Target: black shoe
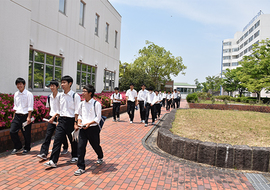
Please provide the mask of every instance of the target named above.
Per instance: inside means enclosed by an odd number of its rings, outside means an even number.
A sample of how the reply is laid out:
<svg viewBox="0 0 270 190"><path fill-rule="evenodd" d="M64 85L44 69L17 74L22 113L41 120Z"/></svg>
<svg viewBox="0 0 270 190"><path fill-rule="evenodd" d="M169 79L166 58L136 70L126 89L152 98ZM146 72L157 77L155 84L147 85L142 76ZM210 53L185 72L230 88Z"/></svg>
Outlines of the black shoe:
<svg viewBox="0 0 270 190"><path fill-rule="evenodd" d="M23 150L22 154L25 155L30 151L27 150Z"/></svg>
<svg viewBox="0 0 270 190"><path fill-rule="evenodd" d="M12 149L14 150L10 153L13 155L19 152L21 152L22 149Z"/></svg>

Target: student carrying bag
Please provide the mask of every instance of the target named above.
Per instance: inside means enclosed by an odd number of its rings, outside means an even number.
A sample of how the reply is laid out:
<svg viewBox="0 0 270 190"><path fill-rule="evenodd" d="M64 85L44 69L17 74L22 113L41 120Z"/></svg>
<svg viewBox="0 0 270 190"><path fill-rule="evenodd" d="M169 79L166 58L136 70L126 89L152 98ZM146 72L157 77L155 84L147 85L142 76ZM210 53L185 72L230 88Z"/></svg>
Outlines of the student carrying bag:
<svg viewBox="0 0 270 190"><path fill-rule="evenodd" d="M101 119L98 125L99 125L100 130L101 130L103 126L105 121L107 118L108 117L102 116L101 115ZM95 105L97 101L95 100L94 104L95 118L97 116L95 108Z"/></svg>

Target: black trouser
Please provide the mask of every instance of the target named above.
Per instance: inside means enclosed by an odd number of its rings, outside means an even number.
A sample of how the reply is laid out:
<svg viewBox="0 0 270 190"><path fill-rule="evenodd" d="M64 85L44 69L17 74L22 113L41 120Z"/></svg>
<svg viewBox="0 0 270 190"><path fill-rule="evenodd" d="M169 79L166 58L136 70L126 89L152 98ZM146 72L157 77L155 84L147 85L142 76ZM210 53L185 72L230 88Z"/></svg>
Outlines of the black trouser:
<svg viewBox="0 0 270 190"><path fill-rule="evenodd" d="M75 118L64 117L60 117L58 120L58 125L56 128L55 137L52 152L50 158L54 163L56 163L58 162L61 146L62 143L64 138L66 138L66 134L68 136L71 146L72 151L71 152L72 157L77 157L77 143L76 141L72 141L72 136L71 134L74 130L74 126Z"/></svg>
<svg viewBox="0 0 270 190"><path fill-rule="evenodd" d="M162 106L165 107L166 102L166 98L163 98L162 102Z"/></svg>
<svg viewBox="0 0 270 190"><path fill-rule="evenodd" d="M178 99L176 98L177 99L173 99L173 108L178 108L179 107L178 104ZM176 104L176 105L175 106L175 104Z"/></svg>
<svg viewBox="0 0 270 190"><path fill-rule="evenodd" d="M79 135L78 152L78 160L77 164L78 168L85 170L85 162L84 157L85 157L87 141L89 141L90 144L96 153L99 159L103 158L103 153L102 149L100 145L100 130L98 125L94 126L90 126L89 128L85 129L80 129Z"/></svg>
<svg viewBox="0 0 270 190"><path fill-rule="evenodd" d="M144 101L139 101L140 112L140 116L141 120L145 120L146 110L144 106Z"/></svg>
<svg viewBox="0 0 270 190"><path fill-rule="evenodd" d="M163 106L159 103L157 104L155 104L155 111L156 115L155 113L157 119L158 116L159 118L160 116L161 110L161 106Z"/></svg>
<svg viewBox="0 0 270 190"><path fill-rule="evenodd" d="M44 142L41 147L40 152L40 154L43 154L48 155L49 146L50 146L51 139L56 128L56 125L51 123L48 123L46 134L44 141ZM66 136L63 140L62 145L63 143L63 149L68 149L68 144ZM56 117L54 121L57 121L57 119ZM51 119L51 116L50 117Z"/></svg>
<svg viewBox="0 0 270 190"><path fill-rule="evenodd" d="M30 151L31 147L31 129L32 123L31 123L24 127L25 131L22 128L22 123L24 123L27 119L28 114L23 115L21 114L15 114L15 116L11 123L10 131L10 135L14 145L14 149L20 149L22 148L22 144L20 140L20 138L18 134L19 130L21 130L24 137L25 143L24 149Z"/></svg>
<svg viewBox="0 0 270 190"><path fill-rule="evenodd" d="M121 103L113 103L113 117L115 121L116 119L116 114L118 119L119 118L120 104Z"/></svg>
<svg viewBox="0 0 270 190"><path fill-rule="evenodd" d="M178 99L178 109L180 107L181 97Z"/></svg>
<svg viewBox="0 0 270 190"><path fill-rule="evenodd" d="M127 103L127 111L131 122L132 120L133 122L134 116L135 106L135 102L129 101Z"/></svg>
<svg viewBox="0 0 270 190"><path fill-rule="evenodd" d="M172 101L167 99L167 103L166 110L170 110L171 104Z"/></svg>
<svg viewBox="0 0 270 190"><path fill-rule="evenodd" d="M146 105L146 111L145 124L148 124L149 113L151 109L152 122L155 122L156 115L155 114L155 106L153 105L152 107L148 102Z"/></svg>

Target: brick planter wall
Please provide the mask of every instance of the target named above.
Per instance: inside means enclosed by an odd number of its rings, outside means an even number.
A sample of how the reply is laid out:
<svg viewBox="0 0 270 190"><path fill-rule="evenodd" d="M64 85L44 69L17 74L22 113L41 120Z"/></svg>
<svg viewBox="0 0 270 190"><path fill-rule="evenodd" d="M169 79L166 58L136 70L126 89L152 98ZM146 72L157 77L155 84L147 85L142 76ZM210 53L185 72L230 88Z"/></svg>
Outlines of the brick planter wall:
<svg viewBox="0 0 270 190"><path fill-rule="evenodd" d="M203 142L198 140L194 140L180 137L171 133L170 129L172 126L172 122L174 121L176 110L172 110L170 114L166 118L160 126L158 131L157 142L158 147L164 151L175 156L189 160L219 167L228 168L234 168L244 170L253 170L266 172L270 171L269 165L270 153L270 148L258 147L250 147L246 145L239 145L221 144L209 142ZM208 104L198 104L198 108L215 109ZM254 106L242 106L247 108L240 109L238 106L238 110L242 110L249 111L250 107L256 107ZM268 112L267 109L257 108L255 109L261 112ZM220 106L216 106L221 109L225 109L226 104L224 107ZM190 104L189 103L190 107L197 104ZM234 110L231 106L230 108Z"/></svg>
<svg viewBox="0 0 270 190"><path fill-rule="evenodd" d="M43 122L39 123L36 123L32 124L32 128L31 132L32 142L34 142L45 138L47 126L47 122ZM0 130L0 153L4 152L7 150L13 149L13 143L10 137L10 130L8 129L4 129L6 130ZM112 117L112 108L105 108L107 109L102 109L102 115L106 116L107 117ZM126 112L127 108L127 106L125 105L121 105L120 108L120 113L122 113ZM24 144L24 139L22 134L20 130L19 132L19 136L23 144Z"/></svg>

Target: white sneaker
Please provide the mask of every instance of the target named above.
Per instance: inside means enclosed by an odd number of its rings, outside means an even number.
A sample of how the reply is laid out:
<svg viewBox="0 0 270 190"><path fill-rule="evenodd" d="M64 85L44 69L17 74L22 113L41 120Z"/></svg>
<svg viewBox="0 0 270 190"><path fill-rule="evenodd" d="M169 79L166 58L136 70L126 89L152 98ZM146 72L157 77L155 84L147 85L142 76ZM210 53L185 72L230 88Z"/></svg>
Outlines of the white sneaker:
<svg viewBox="0 0 270 190"><path fill-rule="evenodd" d="M43 165L47 167L56 168L57 167L55 163L51 160L47 162Z"/></svg>
<svg viewBox="0 0 270 190"><path fill-rule="evenodd" d="M73 157L70 161L72 163L77 163L78 159L77 157Z"/></svg>
<svg viewBox="0 0 270 190"><path fill-rule="evenodd" d="M120 118L118 118L117 120L119 123L120 119Z"/></svg>
<svg viewBox="0 0 270 190"><path fill-rule="evenodd" d="M143 120L141 120L141 123L143 123Z"/></svg>
<svg viewBox="0 0 270 190"><path fill-rule="evenodd" d="M130 121L130 125L131 124L134 122Z"/></svg>
<svg viewBox="0 0 270 190"><path fill-rule="evenodd" d="M73 173L75 174L73 175L78 176L82 174L85 173L85 170L81 169L79 169Z"/></svg>
<svg viewBox="0 0 270 190"><path fill-rule="evenodd" d="M146 128L148 124L145 124L145 126Z"/></svg>
<svg viewBox="0 0 270 190"><path fill-rule="evenodd" d="M145 123L145 120L142 120L142 123Z"/></svg>
<svg viewBox="0 0 270 190"><path fill-rule="evenodd" d="M103 162L103 158L99 159L98 159L96 163L97 164L101 165L104 161Z"/></svg>

